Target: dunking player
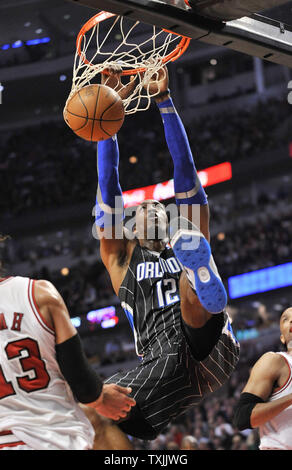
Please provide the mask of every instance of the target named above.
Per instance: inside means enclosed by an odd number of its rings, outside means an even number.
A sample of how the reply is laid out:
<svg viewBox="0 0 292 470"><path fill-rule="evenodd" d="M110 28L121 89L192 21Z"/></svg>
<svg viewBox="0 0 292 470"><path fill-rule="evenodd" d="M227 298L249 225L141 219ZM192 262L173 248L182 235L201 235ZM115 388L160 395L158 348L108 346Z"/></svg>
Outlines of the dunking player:
<svg viewBox="0 0 292 470"><path fill-rule="evenodd" d="M128 396L131 390L114 385L104 385L86 360L78 334L71 322L67 309L60 295L51 283L44 281L36 281L22 277L0 278L0 445L0 449L25 450L67 450L106 449L106 437L108 433L119 438L119 449L132 449L129 441L112 421L123 417L136 402ZM95 408L79 405L77 401L90 404ZM100 418L99 414L111 419Z"/></svg>
<svg viewBox="0 0 292 470"><path fill-rule="evenodd" d="M278 353L270 352L265 353L256 363L252 369L249 379L234 410L234 425L240 430L251 428L259 428L260 438L260 450L292 450L292 333L292 308L288 308L282 314L280 318L280 340L286 346L286 351Z"/></svg>
<svg viewBox="0 0 292 470"><path fill-rule="evenodd" d="M168 76L166 68L160 71L160 81L149 82L153 94L159 86L159 94L155 99L162 117L167 142L174 165L174 184L178 208L185 208L184 214L189 222L185 218L174 221L173 226L185 224L181 230L174 229L170 248L165 237L168 221L165 207L157 201L147 200L137 208L136 216L135 239L128 236L126 229L119 230L123 225L123 212L114 201L122 198L118 172L119 156L117 136L98 143L98 166L99 184L96 209L96 223L100 241L100 251L103 262L109 273L113 287L120 300L133 329L137 352L142 362L133 370L115 375L106 381L133 388L132 395L137 404L119 425L125 433L143 439L154 439L167 425L170 421L200 401L207 394L217 389L229 378L237 363L239 354L239 345L234 336L227 315L224 310L226 305L226 293L211 254L209 244L209 210L206 195L198 177L184 127L174 107L168 87ZM118 70L110 70L110 77L103 81L109 86L114 86L120 79ZM201 231L191 223L194 206L199 208L201 223ZM184 250L184 242L189 243L196 248Z"/></svg>

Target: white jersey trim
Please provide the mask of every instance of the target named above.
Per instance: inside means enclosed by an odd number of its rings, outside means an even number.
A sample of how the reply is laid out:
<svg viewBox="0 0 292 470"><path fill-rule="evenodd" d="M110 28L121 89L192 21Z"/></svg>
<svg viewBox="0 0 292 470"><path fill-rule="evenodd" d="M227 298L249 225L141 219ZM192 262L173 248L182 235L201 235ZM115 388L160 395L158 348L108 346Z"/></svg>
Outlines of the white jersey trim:
<svg viewBox="0 0 292 470"><path fill-rule="evenodd" d="M29 301L32 311L34 314L40 325L49 333L55 336L55 332L54 331L46 322L42 316L41 312L40 312L35 300L34 292L35 282L34 280L29 279L28 290L28 297Z"/></svg>
<svg viewBox="0 0 292 470"><path fill-rule="evenodd" d="M271 397L274 397L283 392L291 383L292 379L292 375L291 366L289 362L285 356L284 354L280 354L285 360L288 366L289 370L289 375L285 383L281 388L277 388L271 395Z"/></svg>

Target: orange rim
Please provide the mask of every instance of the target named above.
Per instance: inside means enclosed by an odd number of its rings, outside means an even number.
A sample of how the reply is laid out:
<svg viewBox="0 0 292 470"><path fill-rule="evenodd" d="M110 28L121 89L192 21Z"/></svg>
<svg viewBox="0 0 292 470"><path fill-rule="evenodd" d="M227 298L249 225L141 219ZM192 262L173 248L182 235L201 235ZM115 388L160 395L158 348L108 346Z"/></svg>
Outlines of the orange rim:
<svg viewBox="0 0 292 470"><path fill-rule="evenodd" d="M90 19L84 24L79 33L77 37L76 44L77 52L83 62L90 66L94 66L85 56L82 52L81 49L82 40L87 32L99 23L117 15L113 13L102 11ZM191 38L187 37L171 31L162 28L163 31L167 32L181 37L181 41L177 44L176 48L162 59L163 64L170 61L174 62L176 60L184 53L190 44ZM146 67L139 67L141 68L127 70L122 72L121 75L132 75L140 73L145 72ZM103 71L102 73L107 73Z"/></svg>

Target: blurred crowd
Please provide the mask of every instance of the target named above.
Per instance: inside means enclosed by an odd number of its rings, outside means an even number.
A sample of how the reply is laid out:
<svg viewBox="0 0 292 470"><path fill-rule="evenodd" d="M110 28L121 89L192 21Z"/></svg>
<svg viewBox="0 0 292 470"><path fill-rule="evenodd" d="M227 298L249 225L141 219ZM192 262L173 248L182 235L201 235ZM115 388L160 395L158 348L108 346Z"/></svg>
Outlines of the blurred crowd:
<svg viewBox="0 0 292 470"><path fill-rule="evenodd" d="M97 184L96 167L96 145L78 138L63 122L48 123L14 132L11 136L0 134L0 211L2 216L12 216L75 204L86 201L94 201ZM236 160L253 157L256 153L279 146L277 131L289 116L290 109L284 99L271 99L265 102L260 102L250 109L237 109L195 119L186 126L198 170L227 160L232 162ZM163 127L159 113L154 105L147 113L138 113L127 118L119 135L120 157L120 180L122 189L127 190L152 184L172 178L173 166L165 142ZM282 136L281 142L285 145L286 141ZM287 130L287 143L290 136ZM137 159L129 159L133 155Z"/></svg>
<svg viewBox="0 0 292 470"><path fill-rule="evenodd" d="M212 248L216 262L219 268L222 278L226 280L231 276L264 268L291 261L292 257L292 223L291 216L282 217L278 215L264 221L258 220L242 225L241 230L234 230L230 232L219 234L215 237L212 237Z"/></svg>
<svg viewBox="0 0 292 470"><path fill-rule="evenodd" d="M209 114L194 121L187 127L195 160L199 157L199 163L201 167L207 167L227 160L232 162L240 160L253 158L257 153L265 150L277 148L279 145L279 138L277 135L277 131L291 115L291 110L285 99L279 99L271 98L266 101L260 101L250 109L231 109L213 115ZM285 137L290 140L289 129L289 125L282 136L282 144L285 144Z"/></svg>

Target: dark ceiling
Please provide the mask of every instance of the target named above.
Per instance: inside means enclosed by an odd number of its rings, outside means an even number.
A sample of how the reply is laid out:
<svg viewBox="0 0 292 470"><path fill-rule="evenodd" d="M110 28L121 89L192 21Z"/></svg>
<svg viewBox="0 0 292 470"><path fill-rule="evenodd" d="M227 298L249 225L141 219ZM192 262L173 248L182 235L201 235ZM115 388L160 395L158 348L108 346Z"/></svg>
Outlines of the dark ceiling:
<svg viewBox="0 0 292 470"><path fill-rule="evenodd" d="M33 119L38 116L43 116L57 113L60 117L67 96L70 90L76 37L81 27L96 12L90 8L77 5L72 2L60 0L0 0L0 83L4 87L0 109L0 126L2 127L13 119L20 120L24 117ZM44 38L49 36L50 42L41 45L12 48L12 44L18 41L25 42L32 39ZM58 66L50 70L51 59L59 59ZM6 51L1 49L4 44L10 44L10 48ZM61 61L66 56L67 60Z"/></svg>
<svg viewBox="0 0 292 470"><path fill-rule="evenodd" d="M60 0L1 0L0 5L0 20L1 32L0 41L2 44L6 42L11 42L18 39L27 40L38 35L34 32L40 28L43 30L43 35L56 36L65 41L74 42L75 37L83 23L95 13L92 9L75 4L72 2Z"/></svg>
<svg viewBox="0 0 292 470"><path fill-rule="evenodd" d="M44 35L53 35L61 40L73 43L80 28L85 21L95 14L94 10L68 0L0 0L0 25L1 29L0 44L12 42L19 39L26 40L36 36L35 31L41 28ZM285 5L269 11L266 15L273 18L287 23L292 25L292 2L290 1Z"/></svg>

